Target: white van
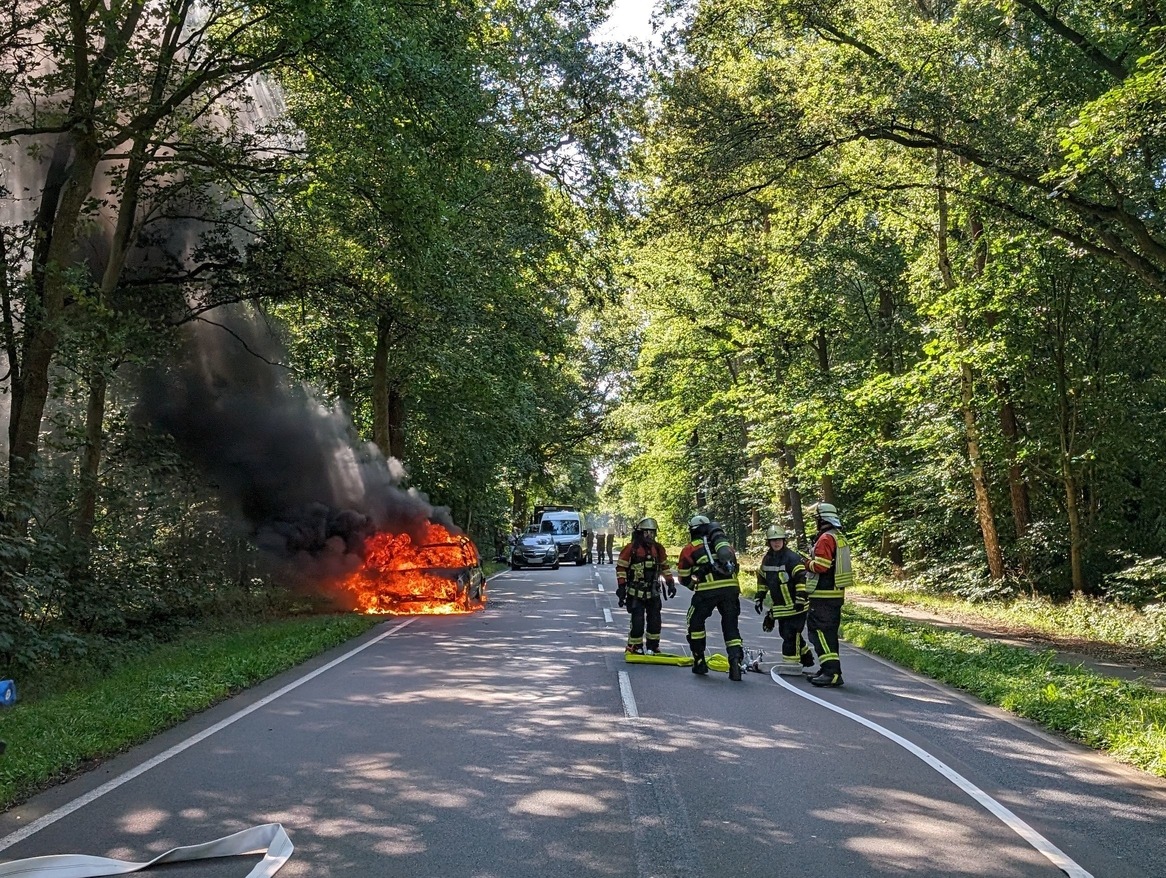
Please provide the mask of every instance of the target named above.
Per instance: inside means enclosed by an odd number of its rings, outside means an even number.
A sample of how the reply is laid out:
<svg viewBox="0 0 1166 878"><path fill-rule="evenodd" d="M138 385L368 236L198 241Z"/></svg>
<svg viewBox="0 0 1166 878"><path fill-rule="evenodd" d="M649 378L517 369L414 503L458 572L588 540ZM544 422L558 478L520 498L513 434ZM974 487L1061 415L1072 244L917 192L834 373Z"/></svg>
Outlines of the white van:
<svg viewBox="0 0 1166 878"><path fill-rule="evenodd" d="M585 563L586 546L584 534L585 525L583 515L578 510L568 507L552 507L541 511L536 510L539 533L551 536L556 544L561 561L573 562L579 567Z"/></svg>

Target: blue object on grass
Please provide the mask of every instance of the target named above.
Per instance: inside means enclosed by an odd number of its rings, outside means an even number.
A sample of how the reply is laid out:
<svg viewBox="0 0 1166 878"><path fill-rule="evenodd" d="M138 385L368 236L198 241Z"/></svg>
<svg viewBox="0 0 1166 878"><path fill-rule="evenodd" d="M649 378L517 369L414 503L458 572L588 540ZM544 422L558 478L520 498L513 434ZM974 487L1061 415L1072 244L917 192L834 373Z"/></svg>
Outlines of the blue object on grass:
<svg viewBox="0 0 1166 878"><path fill-rule="evenodd" d="M14 680L0 680L0 706L9 706L15 703L17 696L16 686Z"/></svg>

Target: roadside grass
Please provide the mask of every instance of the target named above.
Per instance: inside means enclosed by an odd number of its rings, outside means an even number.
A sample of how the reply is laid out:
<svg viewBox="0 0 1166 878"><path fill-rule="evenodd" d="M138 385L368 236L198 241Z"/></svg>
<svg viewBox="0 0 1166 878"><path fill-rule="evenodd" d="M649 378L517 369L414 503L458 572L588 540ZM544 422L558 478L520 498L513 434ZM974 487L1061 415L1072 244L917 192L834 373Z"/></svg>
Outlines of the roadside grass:
<svg viewBox="0 0 1166 878"><path fill-rule="evenodd" d="M45 788L126 749L247 688L361 634L383 621L384 617L346 614L294 618L236 630L189 636L128 660L106 674L97 669L89 676L72 671L71 682L43 683L28 697L0 711L0 740L7 742L7 751L0 759L0 811Z"/></svg>
<svg viewBox="0 0 1166 878"><path fill-rule="evenodd" d="M1152 605L1141 608L1084 597L1058 603L1043 597L1020 597L1007 600L970 601L950 594L938 594L914 588L908 584L863 581L854 588L855 592L875 599L929 610L950 616L957 621L961 618L1023 628L1059 637L1071 637L1103 644L1112 644L1141 652L1150 661L1166 665L1166 605Z"/></svg>
<svg viewBox="0 0 1166 878"><path fill-rule="evenodd" d="M1052 651L1017 647L963 633L945 631L847 603L842 634L849 643L942 682L947 683L1085 745L1108 753L1112 758L1166 778L1166 695L1142 685L1104 677L1084 668L1056 662Z"/></svg>
<svg viewBox="0 0 1166 878"><path fill-rule="evenodd" d="M495 574L509 569L508 564L495 561L483 561L481 565L484 574L487 578Z"/></svg>

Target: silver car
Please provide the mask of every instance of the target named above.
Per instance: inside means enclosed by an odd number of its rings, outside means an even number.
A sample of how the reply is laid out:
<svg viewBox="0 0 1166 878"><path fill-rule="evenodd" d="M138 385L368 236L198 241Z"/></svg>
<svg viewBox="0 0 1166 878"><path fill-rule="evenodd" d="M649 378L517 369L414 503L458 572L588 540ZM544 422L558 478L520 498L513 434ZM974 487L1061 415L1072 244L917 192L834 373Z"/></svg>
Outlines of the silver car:
<svg viewBox="0 0 1166 878"><path fill-rule="evenodd" d="M534 533L527 533L518 538L512 547L509 559L509 566L513 571L524 567L548 567L555 570L559 569L559 552L554 540L550 535Z"/></svg>

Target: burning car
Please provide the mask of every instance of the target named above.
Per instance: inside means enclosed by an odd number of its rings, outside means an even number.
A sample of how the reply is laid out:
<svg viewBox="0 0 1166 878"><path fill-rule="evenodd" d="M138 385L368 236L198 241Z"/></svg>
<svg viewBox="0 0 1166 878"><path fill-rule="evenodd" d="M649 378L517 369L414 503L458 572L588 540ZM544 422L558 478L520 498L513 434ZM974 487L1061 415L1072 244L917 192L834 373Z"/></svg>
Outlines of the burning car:
<svg viewBox="0 0 1166 878"><path fill-rule="evenodd" d="M450 531L442 525L427 522L424 536L416 542L410 534L377 533L365 542L365 558L362 567L345 579L343 586L354 595L357 611L373 614L440 614L472 612L483 607L486 599L486 581L476 546L468 537Z"/></svg>
<svg viewBox="0 0 1166 878"><path fill-rule="evenodd" d="M519 537L510 549L509 565L512 570L516 570L522 567L549 567L555 570L559 569L559 550L554 540L550 535L533 532L528 532Z"/></svg>

